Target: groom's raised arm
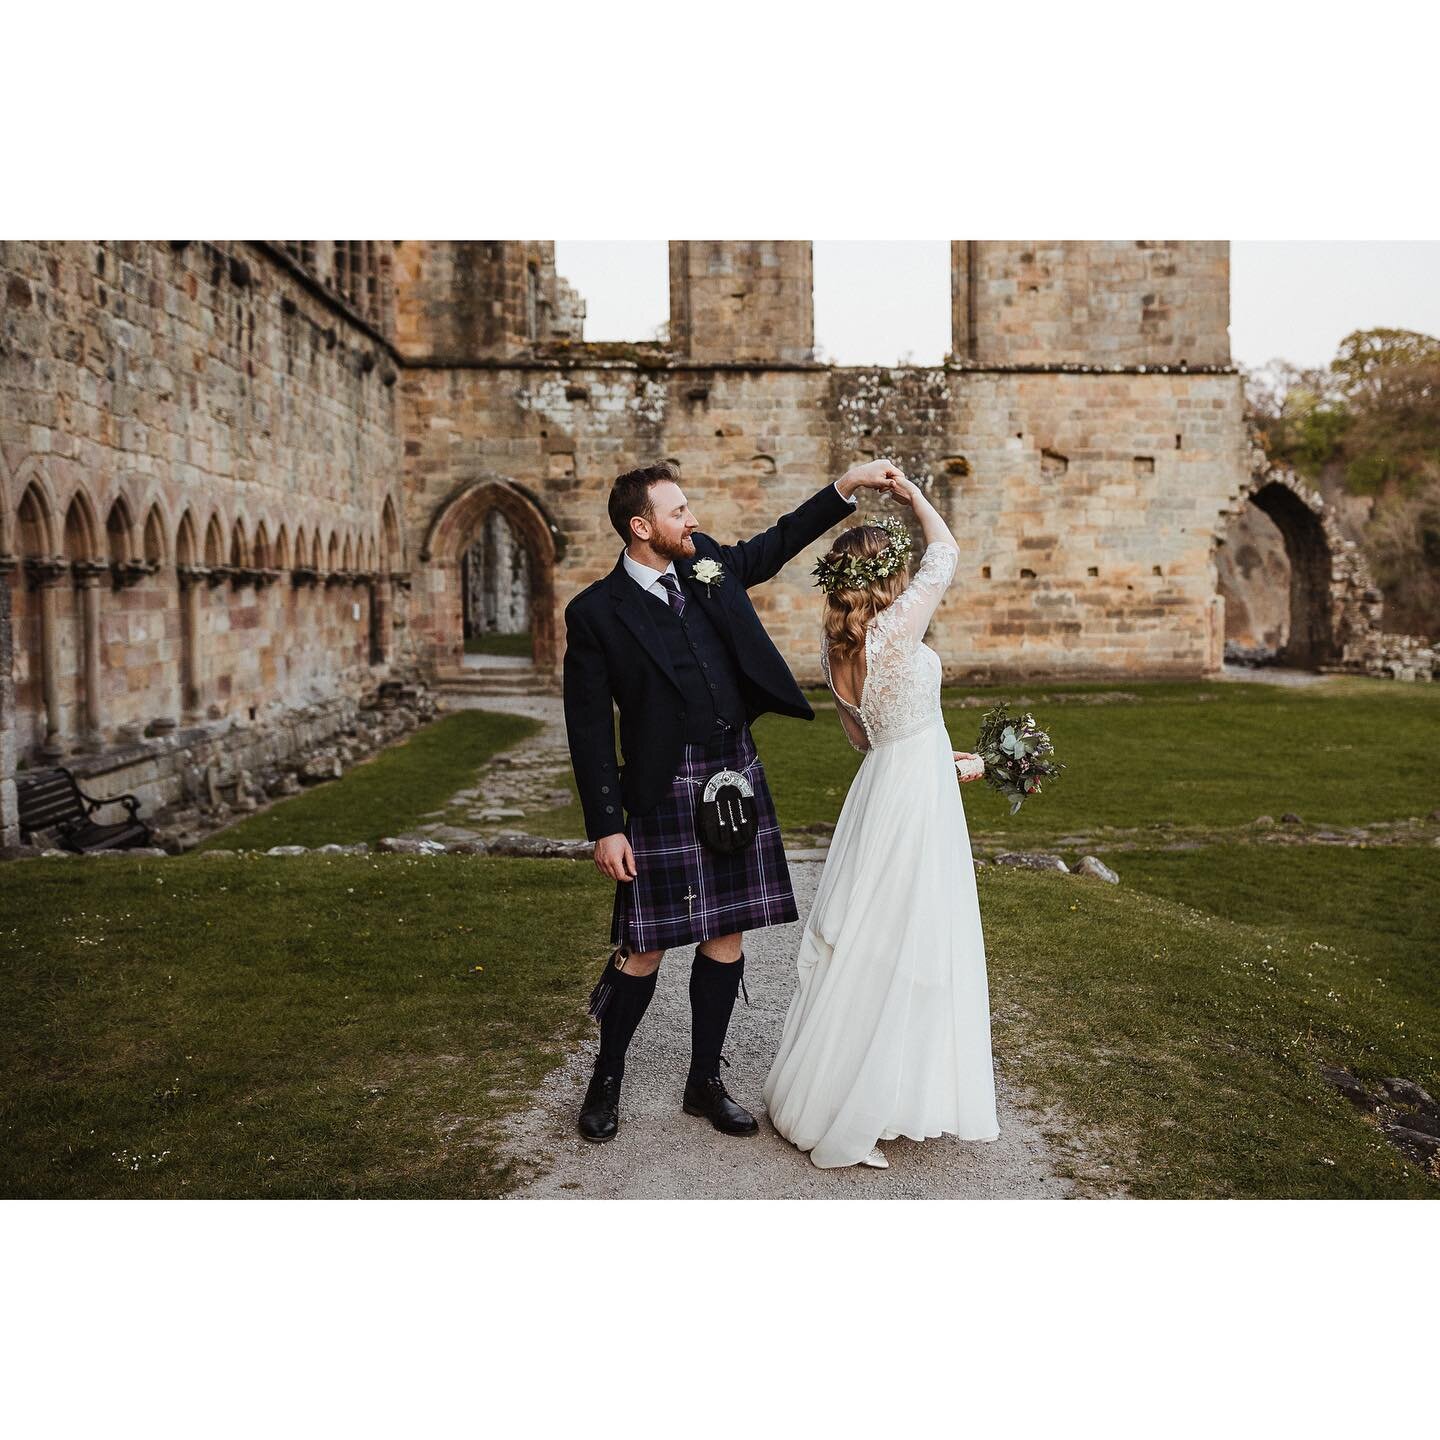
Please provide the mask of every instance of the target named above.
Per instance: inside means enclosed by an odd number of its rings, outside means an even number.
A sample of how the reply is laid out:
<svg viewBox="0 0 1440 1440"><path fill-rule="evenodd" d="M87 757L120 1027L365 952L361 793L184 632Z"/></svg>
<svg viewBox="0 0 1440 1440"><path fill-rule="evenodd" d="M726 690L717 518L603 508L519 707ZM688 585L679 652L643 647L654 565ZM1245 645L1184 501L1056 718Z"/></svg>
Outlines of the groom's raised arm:
<svg viewBox="0 0 1440 1440"><path fill-rule="evenodd" d="M721 546L722 562L748 589L773 577L793 557L855 510L857 502L841 493L838 481L823 488L794 510L782 516L770 528L751 538L734 544Z"/></svg>

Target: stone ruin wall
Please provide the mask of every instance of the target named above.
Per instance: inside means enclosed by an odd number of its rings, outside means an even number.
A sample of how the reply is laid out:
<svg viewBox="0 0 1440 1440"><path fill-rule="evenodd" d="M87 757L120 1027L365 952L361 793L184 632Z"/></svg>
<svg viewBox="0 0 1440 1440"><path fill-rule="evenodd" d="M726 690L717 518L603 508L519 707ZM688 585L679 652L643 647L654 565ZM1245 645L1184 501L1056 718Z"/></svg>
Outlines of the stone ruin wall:
<svg viewBox="0 0 1440 1440"><path fill-rule="evenodd" d="M1231 513L1253 489L1238 375L1228 361L1228 247L1212 242L954 242L951 357L937 367L831 367L815 364L809 242L671 242L670 340L614 346L583 343L584 303L555 271L552 242L0 243L0 639L0 773L0 841L14 838L14 770L58 755L154 802L176 798L209 766L275 765L354 725L364 696L385 679L441 676L461 661L460 554L498 508L529 551L536 666L554 675L563 653L563 605L614 566L620 548L604 514L609 483L622 468L670 457L705 529L725 541L756 533L858 459L890 454L927 488L962 543L960 570L929 635L951 679L1214 674L1222 659L1225 625L1215 560ZM819 596L808 573L825 540L755 593L757 609L802 683L818 683ZM1427 661L1377 654L1364 586L1347 583L1357 621L1340 637L1343 664L1375 673L1419 673Z"/></svg>
<svg viewBox="0 0 1440 1440"><path fill-rule="evenodd" d="M372 263L369 294L357 264L327 250L322 263L350 290L348 310L280 248L241 243L7 242L0 245L0 543L13 652L10 695L0 720L10 756L4 770L57 757L90 775L115 773L120 783L96 785L101 792L138 787L147 808L177 797L185 768L209 747L254 749L231 733L252 729L266 753L306 744L346 723L360 692L389 675L397 615L387 572L402 572L396 378L383 327L390 313Z"/></svg>
<svg viewBox="0 0 1440 1440"><path fill-rule="evenodd" d="M951 679L1093 675L1198 675L1218 669L1223 636L1214 569L1214 530L1245 476L1239 378L1232 374L1024 373L943 369L666 367L541 364L530 367L405 372L409 544L419 551L428 525L459 483L512 481L541 497L565 538L564 558L554 569L555 610L612 569L622 548L604 513L610 482L620 469L658 457L679 462L684 490L704 529L725 542L755 533L862 457L889 454L926 488L962 545L958 574L929 636ZM802 683L818 683L819 596L808 575L827 538L753 593L758 613ZM417 644L442 667L458 664L457 569L437 555L418 580L411 615ZM880 513L878 504L862 495L861 514Z"/></svg>

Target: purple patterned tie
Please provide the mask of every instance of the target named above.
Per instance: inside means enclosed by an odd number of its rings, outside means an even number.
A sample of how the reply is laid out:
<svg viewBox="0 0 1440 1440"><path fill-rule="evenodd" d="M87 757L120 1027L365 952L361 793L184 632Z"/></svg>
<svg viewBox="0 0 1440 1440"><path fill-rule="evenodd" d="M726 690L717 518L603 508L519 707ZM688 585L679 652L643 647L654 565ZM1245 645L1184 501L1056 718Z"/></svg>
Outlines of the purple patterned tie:
<svg viewBox="0 0 1440 1440"><path fill-rule="evenodd" d="M669 572L660 576L660 582L666 589L670 606L678 615L682 615L686 602L683 593L675 576Z"/></svg>

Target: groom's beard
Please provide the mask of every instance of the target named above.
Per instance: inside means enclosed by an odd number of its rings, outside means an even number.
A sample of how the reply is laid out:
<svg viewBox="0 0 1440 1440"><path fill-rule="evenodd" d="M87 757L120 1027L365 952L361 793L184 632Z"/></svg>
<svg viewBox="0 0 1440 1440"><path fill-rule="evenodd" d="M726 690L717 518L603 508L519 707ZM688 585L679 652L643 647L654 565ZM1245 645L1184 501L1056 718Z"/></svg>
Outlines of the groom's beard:
<svg viewBox="0 0 1440 1440"><path fill-rule="evenodd" d="M692 539L686 538L677 542L672 542L657 534L651 537L650 544L653 551L666 560L677 561L692 558L696 552Z"/></svg>

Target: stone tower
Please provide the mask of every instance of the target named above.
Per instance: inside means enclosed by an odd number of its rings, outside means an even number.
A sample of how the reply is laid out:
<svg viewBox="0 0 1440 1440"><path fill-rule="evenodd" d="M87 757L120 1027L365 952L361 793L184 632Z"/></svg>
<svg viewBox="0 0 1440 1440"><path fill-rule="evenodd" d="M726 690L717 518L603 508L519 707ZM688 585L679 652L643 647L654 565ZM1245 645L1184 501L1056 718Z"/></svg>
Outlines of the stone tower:
<svg viewBox="0 0 1440 1440"><path fill-rule="evenodd" d="M583 337L584 303L571 286L556 274L553 241L405 241L395 246L396 312L396 346L409 363L441 364L482 359L504 359L563 342L579 342Z"/></svg>
<svg viewBox="0 0 1440 1440"><path fill-rule="evenodd" d="M809 241L671 241L670 246L670 348L675 358L697 363L758 362L807 363L813 359L814 344L812 247Z"/></svg>
<svg viewBox="0 0 1440 1440"><path fill-rule="evenodd" d="M958 364L1053 367L1074 365L1205 367L1229 365L1229 247L1225 241L952 241L952 360Z"/></svg>

